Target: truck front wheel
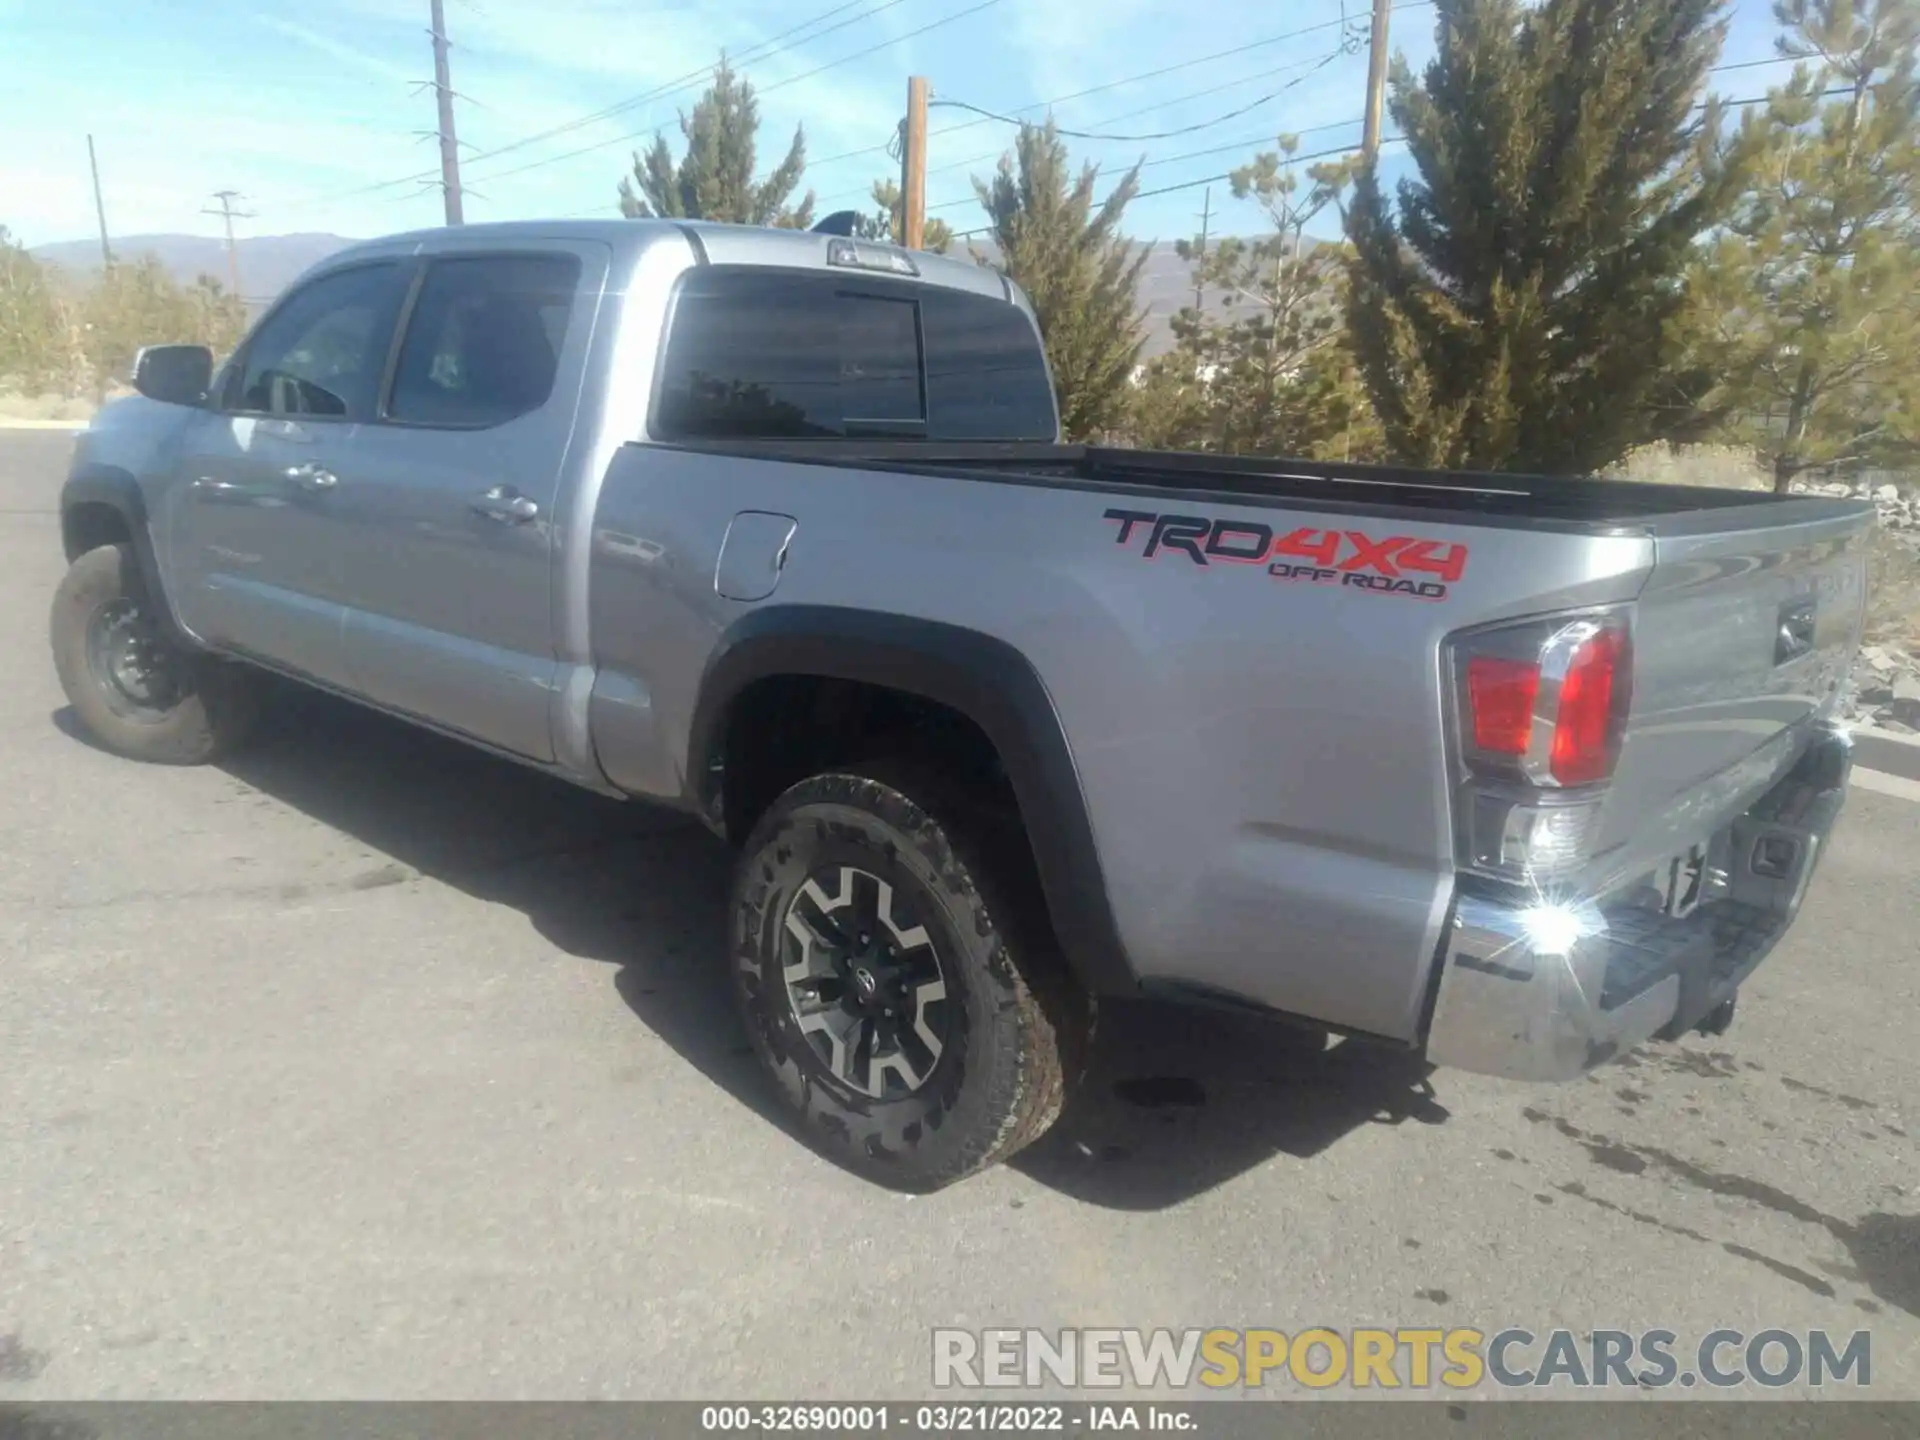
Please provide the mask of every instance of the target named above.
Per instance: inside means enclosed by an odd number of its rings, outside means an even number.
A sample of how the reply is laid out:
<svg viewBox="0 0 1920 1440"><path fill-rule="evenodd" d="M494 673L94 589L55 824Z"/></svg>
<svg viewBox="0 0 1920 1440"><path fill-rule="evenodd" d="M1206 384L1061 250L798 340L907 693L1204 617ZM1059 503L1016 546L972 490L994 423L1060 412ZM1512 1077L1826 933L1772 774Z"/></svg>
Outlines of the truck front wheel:
<svg viewBox="0 0 1920 1440"><path fill-rule="evenodd" d="M257 708L257 678L230 662L184 652L169 642L157 624L130 547L109 543L76 557L55 594L50 621L50 640L56 669L65 695L88 734L109 750L132 758L161 763L196 764L212 760L241 740L251 727Z"/></svg>
<svg viewBox="0 0 1920 1440"><path fill-rule="evenodd" d="M992 844L996 827L925 772L876 765L817 775L790 788L755 825L736 870L730 943L733 986L755 1049L810 1135L834 1157L872 1179L904 1190L934 1190L1008 1157L1040 1136L1057 1119L1090 1037L1092 1003L1068 980L1031 880L1025 845L1016 831Z"/></svg>

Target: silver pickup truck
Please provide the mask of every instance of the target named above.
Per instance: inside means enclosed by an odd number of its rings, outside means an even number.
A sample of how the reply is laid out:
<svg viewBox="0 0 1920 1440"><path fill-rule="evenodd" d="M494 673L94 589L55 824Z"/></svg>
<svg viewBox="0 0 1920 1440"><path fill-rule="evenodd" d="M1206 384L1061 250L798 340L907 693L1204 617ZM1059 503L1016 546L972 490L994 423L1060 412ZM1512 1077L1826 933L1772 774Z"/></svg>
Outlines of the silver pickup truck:
<svg viewBox="0 0 1920 1440"><path fill-rule="evenodd" d="M699 224L618 221L462 227L357 244L309 273L276 303L217 374L204 348L156 346L80 440L61 507L69 571L52 608L53 657L75 713L105 747L148 761L208 762L245 737L270 669L607 793L684 807L739 846L727 965L752 1042L826 1151L887 1183L934 1187L1012 1154L1051 1124L1081 1066L1099 997L1152 995L1285 1014L1495 1076L1565 1080L1649 1040L1726 1027L1738 987L1792 921L1843 797L1850 753L1832 717L1861 629L1868 508L1852 502L1618 483L1063 446L1042 347L1025 297L993 269L836 236Z"/></svg>

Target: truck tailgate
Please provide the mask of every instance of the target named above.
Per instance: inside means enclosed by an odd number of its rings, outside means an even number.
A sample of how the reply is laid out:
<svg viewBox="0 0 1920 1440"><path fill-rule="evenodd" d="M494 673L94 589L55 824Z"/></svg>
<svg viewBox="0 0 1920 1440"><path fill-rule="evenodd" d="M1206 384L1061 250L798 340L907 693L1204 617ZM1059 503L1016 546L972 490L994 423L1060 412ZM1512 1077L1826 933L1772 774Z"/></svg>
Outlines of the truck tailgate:
<svg viewBox="0 0 1920 1440"><path fill-rule="evenodd" d="M1690 840L1690 827L1708 828L1746 789L1767 783L1790 764L1811 737L1815 721L1832 714L1858 640L1864 612L1867 540L1873 518L1866 505L1768 500L1755 505L1670 516L1652 522L1656 565L1635 607L1633 700L1597 849L1603 852L1634 842L1632 850Z"/></svg>

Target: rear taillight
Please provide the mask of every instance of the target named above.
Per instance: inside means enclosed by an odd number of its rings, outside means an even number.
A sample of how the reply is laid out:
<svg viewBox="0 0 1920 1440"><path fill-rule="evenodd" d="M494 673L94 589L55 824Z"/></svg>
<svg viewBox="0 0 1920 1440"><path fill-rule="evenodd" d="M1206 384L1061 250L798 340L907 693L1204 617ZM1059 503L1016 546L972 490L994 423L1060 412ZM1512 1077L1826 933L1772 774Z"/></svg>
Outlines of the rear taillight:
<svg viewBox="0 0 1920 1440"><path fill-rule="evenodd" d="M1585 786L1608 778L1615 764L1630 691L1631 641L1624 615L1611 614L1477 631L1454 640L1462 751L1469 768L1486 774L1505 774L1541 787Z"/></svg>
<svg viewBox="0 0 1920 1440"><path fill-rule="evenodd" d="M1457 723L1455 738L1461 773L1456 808L1463 862L1470 868L1507 878L1536 880L1574 869L1590 855L1605 784L1617 764L1631 693L1632 645L1627 615L1617 611L1537 621L1467 633L1451 641Z"/></svg>
<svg viewBox="0 0 1920 1440"><path fill-rule="evenodd" d="M1626 708L1615 703L1617 689L1624 695L1630 680L1631 652L1628 632L1623 628L1600 628L1574 645L1561 681L1549 755L1549 769L1555 782L1564 786L1586 785L1609 777L1618 758L1618 748Z"/></svg>
<svg viewBox="0 0 1920 1440"><path fill-rule="evenodd" d="M1541 671L1537 662L1512 660L1491 656L1470 657L1467 666L1468 711L1474 749L1489 755L1523 756L1529 748Z"/></svg>

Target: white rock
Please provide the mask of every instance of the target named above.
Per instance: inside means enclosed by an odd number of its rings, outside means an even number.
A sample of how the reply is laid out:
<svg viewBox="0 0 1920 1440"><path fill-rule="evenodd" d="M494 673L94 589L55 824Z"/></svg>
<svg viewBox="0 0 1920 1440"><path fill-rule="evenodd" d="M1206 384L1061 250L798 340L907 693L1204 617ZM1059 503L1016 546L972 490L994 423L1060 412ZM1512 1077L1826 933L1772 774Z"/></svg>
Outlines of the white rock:
<svg viewBox="0 0 1920 1440"><path fill-rule="evenodd" d="M1889 502L1896 502L1901 498L1898 488L1892 484L1885 484L1875 490L1874 495L1877 500Z"/></svg>
<svg viewBox="0 0 1920 1440"><path fill-rule="evenodd" d="M1907 700L1920 701L1920 676L1906 674L1894 678L1891 689L1896 700Z"/></svg>

